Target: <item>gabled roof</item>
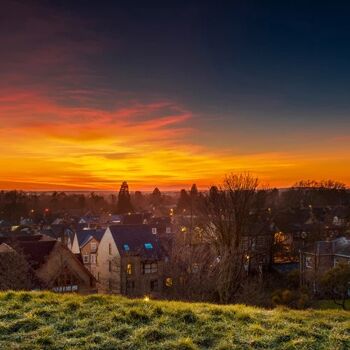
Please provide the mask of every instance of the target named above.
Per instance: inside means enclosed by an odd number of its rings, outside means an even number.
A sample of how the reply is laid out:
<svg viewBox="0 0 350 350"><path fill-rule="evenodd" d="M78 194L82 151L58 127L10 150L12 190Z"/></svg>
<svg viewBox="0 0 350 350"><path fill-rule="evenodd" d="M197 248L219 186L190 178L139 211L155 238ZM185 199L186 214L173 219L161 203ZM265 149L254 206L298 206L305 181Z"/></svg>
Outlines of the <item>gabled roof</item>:
<svg viewBox="0 0 350 350"><path fill-rule="evenodd" d="M3 253L10 253L15 252L13 248L12 248L8 245L5 243L0 243L0 254Z"/></svg>
<svg viewBox="0 0 350 350"><path fill-rule="evenodd" d="M159 225L167 225L167 226L171 224L171 217L169 216L163 216L161 217L154 217L150 219L150 224L158 226Z"/></svg>
<svg viewBox="0 0 350 350"><path fill-rule="evenodd" d="M82 247L86 244L93 238L94 238L98 241L100 241L105 231L104 229L90 229L86 230L81 230L76 232L77 237L78 241L79 247Z"/></svg>
<svg viewBox="0 0 350 350"><path fill-rule="evenodd" d="M145 259L153 259L157 260L162 258L163 255L161 247L156 237L152 233L152 227L148 225L114 225L109 227L120 254L123 255L128 255L132 254L139 255ZM146 249L145 244L150 243L153 247L150 249ZM129 249L125 250L125 245L127 245Z"/></svg>
<svg viewBox="0 0 350 350"><path fill-rule="evenodd" d="M123 216L123 224L126 225L139 225L143 224L145 218L143 213L131 213Z"/></svg>
<svg viewBox="0 0 350 350"><path fill-rule="evenodd" d="M308 252L319 254L327 254L336 255L336 254L349 256L350 258L350 240L345 238L346 237L341 237L331 241L319 241L312 245L306 248L305 251Z"/></svg>
<svg viewBox="0 0 350 350"><path fill-rule="evenodd" d="M26 259L29 265L35 270L39 268L46 262L47 258L50 254L58 242L54 240L36 240L30 241L22 240L24 241L16 240L17 241L8 242L7 244Z"/></svg>

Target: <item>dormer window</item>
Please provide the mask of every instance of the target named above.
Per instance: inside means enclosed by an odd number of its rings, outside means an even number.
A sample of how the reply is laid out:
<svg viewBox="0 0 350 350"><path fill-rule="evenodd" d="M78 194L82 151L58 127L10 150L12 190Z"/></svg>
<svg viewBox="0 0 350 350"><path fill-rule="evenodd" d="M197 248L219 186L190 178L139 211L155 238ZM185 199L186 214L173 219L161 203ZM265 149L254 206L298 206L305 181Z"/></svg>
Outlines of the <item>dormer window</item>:
<svg viewBox="0 0 350 350"><path fill-rule="evenodd" d="M153 249L153 247L152 243L145 243L144 246L145 248L151 250L149 249Z"/></svg>
<svg viewBox="0 0 350 350"><path fill-rule="evenodd" d="M157 229L158 228L154 227L152 229L152 234L157 234Z"/></svg>
<svg viewBox="0 0 350 350"><path fill-rule="evenodd" d="M124 244L123 247L124 251L129 251L130 249L129 245L128 244Z"/></svg>

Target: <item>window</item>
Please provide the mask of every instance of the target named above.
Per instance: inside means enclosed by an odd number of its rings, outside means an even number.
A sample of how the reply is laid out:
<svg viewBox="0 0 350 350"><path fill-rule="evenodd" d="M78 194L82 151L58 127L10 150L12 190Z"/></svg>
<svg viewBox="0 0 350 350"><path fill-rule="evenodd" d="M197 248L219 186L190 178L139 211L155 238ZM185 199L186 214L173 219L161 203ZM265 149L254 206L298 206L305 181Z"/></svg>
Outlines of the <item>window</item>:
<svg viewBox="0 0 350 350"><path fill-rule="evenodd" d="M157 228L153 227L152 230L152 234L157 234Z"/></svg>
<svg viewBox="0 0 350 350"><path fill-rule="evenodd" d="M173 285L173 281L171 277L169 277L165 279L165 283L166 287L171 287Z"/></svg>
<svg viewBox="0 0 350 350"><path fill-rule="evenodd" d="M91 264L96 264L96 254L91 254L90 257Z"/></svg>
<svg viewBox="0 0 350 350"><path fill-rule="evenodd" d="M96 252L97 248L97 246L96 242L92 242L90 245L91 250L92 252Z"/></svg>
<svg viewBox="0 0 350 350"><path fill-rule="evenodd" d="M308 256L305 258L305 267L311 269L312 267L312 257Z"/></svg>
<svg viewBox="0 0 350 350"><path fill-rule="evenodd" d="M83 255L83 260L84 264L88 264L89 262L89 255Z"/></svg>
<svg viewBox="0 0 350 350"><path fill-rule="evenodd" d="M153 247L152 243L145 243L144 246L146 249L153 249Z"/></svg>
<svg viewBox="0 0 350 350"><path fill-rule="evenodd" d="M129 251L130 249L129 245L128 244L124 244L123 247L124 251Z"/></svg>
<svg viewBox="0 0 350 350"><path fill-rule="evenodd" d="M199 271L199 264L197 263L193 263L192 266L191 272L194 273L198 273Z"/></svg>
<svg viewBox="0 0 350 350"><path fill-rule="evenodd" d="M157 291L158 289L158 280L151 280L150 283L150 290L153 291Z"/></svg>
<svg viewBox="0 0 350 350"><path fill-rule="evenodd" d="M336 267L341 261L342 260L336 257L334 259L334 267Z"/></svg>
<svg viewBox="0 0 350 350"><path fill-rule="evenodd" d="M109 244L109 255L113 254L112 253L112 246L110 242Z"/></svg>
<svg viewBox="0 0 350 350"><path fill-rule="evenodd" d="M158 268L157 263L144 263L143 266L143 273L146 274L156 273L158 270Z"/></svg>
<svg viewBox="0 0 350 350"><path fill-rule="evenodd" d="M113 262L109 261L109 272L113 271L112 270L112 263Z"/></svg>
<svg viewBox="0 0 350 350"><path fill-rule="evenodd" d="M251 249L254 250L256 249L256 240L257 239L253 238L251 240Z"/></svg>
<svg viewBox="0 0 350 350"><path fill-rule="evenodd" d="M171 233L171 227L166 227L166 232L167 234Z"/></svg>
<svg viewBox="0 0 350 350"><path fill-rule="evenodd" d="M128 263L130 264L127 264L127 268L126 271L128 275L131 275L132 273L132 264Z"/></svg>

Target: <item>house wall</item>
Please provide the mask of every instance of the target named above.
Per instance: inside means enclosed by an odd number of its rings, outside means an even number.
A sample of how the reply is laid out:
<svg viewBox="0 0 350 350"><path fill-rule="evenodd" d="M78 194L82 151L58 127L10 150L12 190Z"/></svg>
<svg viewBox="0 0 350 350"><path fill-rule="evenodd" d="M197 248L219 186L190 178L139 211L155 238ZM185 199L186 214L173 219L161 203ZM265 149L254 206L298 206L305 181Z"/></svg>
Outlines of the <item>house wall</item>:
<svg viewBox="0 0 350 350"><path fill-rule="evenodd" d="M79 249L83 260L84 266L91 272L93 276L97 279L97 254L99 243L95 238L92 238L89 242ZM97 249L93 249L95 244L96 248ZM87 259L87 262L84 260Z"/></svg>
<svg viewBox="0 0 350 350"><path fill-rule="evenodd" d="M60 274L64 268L66 266L73 275L79 280L78 285L78 292L83 294L87 293L96 292L96 282L93 277L70 251L64 247L59 243L57 243L48 258L45 264L41 266L37 271L36 269L36 275L49 286L51 286L53 282Z"/></svg>
<svg viewBox="0 0 350 350"><path fill-rule="evenodd" d="M98 286L99 292L106 293L112 293L121 294L120 255L109 228L107 228L99 244L97 254L97 264L96 269L98 282ZM111 253L109 250L109 244L111 247ZM109 271L109 267L111 264L111 271Z"/></svg>
<svg viewBox="0 0 350 350"><path fill-rule="evenodd" d="M131 255L129 256L123 256L121 259L121 292L122 294L134 297L140 297L146 295L152 296L156 297L161 295L163 288L164 264L163 260L142 260L140 256L135 256ZM157 263L157 272L147 274L143 273L143 263ZM132 273L128 275L127 270L128 264L131 264ZM157 284L157 288L152 289L152 283L154 287L155 282Z"/></svg>
<svg viewBox="0 0 350 350"><path fill-rule="evenodd" d="M80 249L78 241L77 234L74 235L74 236L72 245L71 250L74 254L80 254Z"/></svg>
<svg viewBox="0 0 350 350"><path fill-rule="evenodd" d="M302 285L313 286L314 291L319 291L318 282L318 278L335 266L336 260L339 264L340 262L347 263L350 261L350 257L341 257L336 255L330 254L318 254L303 252L301 255L301 261L300 263L302 276L301 277L301 281Z"/></svg>

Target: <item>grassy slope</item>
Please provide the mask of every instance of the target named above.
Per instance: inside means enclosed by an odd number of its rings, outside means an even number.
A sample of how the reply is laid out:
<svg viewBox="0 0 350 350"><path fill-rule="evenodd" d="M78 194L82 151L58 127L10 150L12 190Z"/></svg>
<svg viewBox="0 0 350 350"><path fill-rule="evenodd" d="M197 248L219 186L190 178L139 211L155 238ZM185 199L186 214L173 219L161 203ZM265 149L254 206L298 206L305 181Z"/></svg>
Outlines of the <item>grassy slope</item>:
<svg viewBox="0 0 350 350"><path fill-rule="evenodd" d="M129 300L121 297L96 295L85 297L74 295L57 295L50 293L10 293L0 293L0 349L141 349L280 349L350 349L350 313L336 310L308 311L293 311L285 309L266 310L239 305L227 306L219 306L207 304L194 304L174 302L148 302L141 300Z"/></svg>

